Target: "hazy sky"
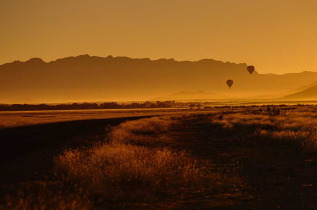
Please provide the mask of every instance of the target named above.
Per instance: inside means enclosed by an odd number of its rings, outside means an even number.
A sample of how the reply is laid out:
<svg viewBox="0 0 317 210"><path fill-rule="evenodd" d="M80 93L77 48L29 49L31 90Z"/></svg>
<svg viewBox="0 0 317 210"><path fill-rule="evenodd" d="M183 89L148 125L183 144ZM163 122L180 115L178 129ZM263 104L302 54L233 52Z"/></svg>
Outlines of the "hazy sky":
<svg viewBox="0 0 317 210"><path fill-rule="evenodd" d="M40 57L47 61L63 57L84 54L103 56L111 55L118 56L127 56L136 58L149 57L153 59L162 58L174 58L178 60L197 60L205 58L242 63L254 64L260 73L278 73L307 71L317 71L317 0L311 0L0 0L0 64L17 60L26 60L32 57Z"/></svg>

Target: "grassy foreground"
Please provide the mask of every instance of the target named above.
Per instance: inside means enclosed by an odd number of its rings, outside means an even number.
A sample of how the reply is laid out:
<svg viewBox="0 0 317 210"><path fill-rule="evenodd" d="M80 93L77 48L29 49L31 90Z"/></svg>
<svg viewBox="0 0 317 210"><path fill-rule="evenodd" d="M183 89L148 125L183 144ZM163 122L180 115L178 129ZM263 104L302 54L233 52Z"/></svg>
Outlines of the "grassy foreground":
<svg viewBox="0 0 317 210"><path fill-rule="evenodd" d="M126 205L147 205L143 202L154 201L158 195L172 195L177 193L178 188L190 186L195 180L197 181L201 174L196 161L183 151L175 151L167 146L172 140L168 135L169 128L174 124L175 119L171 117L154 117L152 118L126 122L113 129L107 139L107 143L101 143L89 148L67 150L55 158L56 172L53 180L47 181L31 186L37 188L27 192L25 189L21 189L19 198L8 198L5 208L22 209L44 209L48 208L71 209L89 209L93 207L103 206L110 207L122 206L122 202Z"/></svg>
<svg viewBox="0 0 317 210"><path fill-rule="evenodd" d="M8 196L0 208L23 209L84 209L107 208L165 208L242 209L317 209L317 106L311 106L269 106L267 107L231 107L212 109L208 113L184 114L172 116L155 117L125 122L113 128L104 141L93 146L76 149L67 149L55 157L55 174L45 180L22 184L18 195Z"/></svg>

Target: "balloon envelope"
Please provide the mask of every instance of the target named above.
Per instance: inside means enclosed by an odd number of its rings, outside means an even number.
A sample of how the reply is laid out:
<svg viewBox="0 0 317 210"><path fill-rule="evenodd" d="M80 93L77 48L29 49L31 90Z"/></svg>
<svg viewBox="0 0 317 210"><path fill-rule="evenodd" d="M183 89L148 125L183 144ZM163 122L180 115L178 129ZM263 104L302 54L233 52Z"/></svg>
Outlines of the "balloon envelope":
<svg viewBox="0 0 317 210"><path fill-rule="evenodd" d="M252 74L254 72L255 68L254 66L248 66L247 69L250 74Z"/></svg>
<svg viewBox="0 0 317 210"><path fill-rule="evenodd" d="M233 80L227 80L226 82L229 87L230 89L233 84Z"/></svg>

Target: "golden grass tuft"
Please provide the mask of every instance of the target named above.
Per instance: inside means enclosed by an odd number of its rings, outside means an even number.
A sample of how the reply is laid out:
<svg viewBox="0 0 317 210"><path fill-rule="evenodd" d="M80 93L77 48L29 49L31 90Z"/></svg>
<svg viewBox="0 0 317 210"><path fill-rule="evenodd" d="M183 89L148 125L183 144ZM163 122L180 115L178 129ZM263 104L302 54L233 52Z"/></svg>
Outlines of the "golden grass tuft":
<svg viewBox="0 0 317 210"><path fill-rule="evenodd" d="M266 137L270 139L280 140L292 142L299 143L305 151L317 151L317 114L312 110L303 108L292 112L288 112L280 115L273 116L269 113L265 113L251 114L247 112L233 113L221 117L217 116L212 116L211 119L212 123L221 125L223 129L232 130L236 128L242 131L241 129L254 129L254 135L260 137Z"/></svg>
<svg viewBox="0 0 317 210"><path fill-rule="evenodd" d="M171 117L152 117L154 118L142 119L133 121L129 121L124 123L113 129L111 133L111 142L117 143L121 143L137 145L154 146L162 146L173 140L167 135L170 127L173 126L175 118Z"/></svg>
<svg viewBox="0 0 317 210"><path fill-rule="evenodd" d="M52 209L71 210L80 209L85 210L92 209L93 205L86 193L81 190L80 188L72 189L75 186L68 186L63 183L59 181L53 182L49 182L45 181L40 183L31 183L26 186L23 186L19 192L18 196L7 196L5 205L0 205L0 209L22 210L35 209L41 210L48 209Z"/></svg>
<svg viewBox="0 0 317 210"><path fill-rule="evenodd" d="M170 184L177 184L185 185L197 176L199 172L195 161L194 161L183 152L174 152L168 149L152 149L136 146L120 144L114 144L106 145L97 146L85 151L77 150L70 150L57 157L56 161L57 169L60 173L64 174L68 180L78 181L94 191L107 191L115 187L136 186L147 186L153 189L161 189L166 187Z"/></svg>
<svg viewBox="0 0 317 210"><path fill-rule="evenodd" d="M152 118L126 122L112 130L110 144L101 144L85 150L67 150L55 159L57 173L61 175L66 182L75 182L86 189L92 194L96 194L103 195L104 200L115 200L142 199L148 196L148 194L159 192L166 193L177 190L178 187L185 187L200 177L201 173L195 160L190 157L183 151L174 151L162 145L159 147L151 147L159 143L164 143L165 139L171 140L167 135L169 128L173 123L172 118L166 117L160 118L156 117ZM137 197L130 195L142 189L143 193Z"/></svg>
<svg viewBox="0 0 317 210"><path fill-rule="evenodd" d="M168 131L174 123L176 119L175 117L155 117L133 121L128 121L114 128L111 133L109 143L101 143L90 148L76 149L72 149L66 150L59 155L55 157L55 183L48 185L49 181L45 181L45 186L34 184L39 189L33 189L29 191L33 193L28 194L24 187L21 195L17 198L8 198L5 209L89 209L100 206L110 206L114 203L121 202L129 203L147 201L155 199L157 193L172 195L178 192L180 188L184 189L200 178L201 174L197 162L183 151L174 151L167 146L166 143L174 140L168 136Z"/></svg>

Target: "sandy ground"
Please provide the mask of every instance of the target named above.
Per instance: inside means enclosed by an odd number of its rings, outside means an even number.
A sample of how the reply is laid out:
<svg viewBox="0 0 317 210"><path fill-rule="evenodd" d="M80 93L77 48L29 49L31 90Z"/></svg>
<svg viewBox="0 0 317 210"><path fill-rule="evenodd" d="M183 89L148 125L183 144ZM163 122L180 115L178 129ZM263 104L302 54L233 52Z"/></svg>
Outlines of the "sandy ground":
<svg viewBox="0 0 317 210"><path fill-rule="evenodd" d="M188 110L108 110L103 113L95 110L89 111L38 112L8 113L17 116L11 119L12 125L15 126L13 119L23 119L23 116L32 115L33 119L38 119L37 123L56 122L56 118L68 122L4 129L0 133L8 146L1 153L3 154L1 167L0 180L0 195L4 195L17 189L21 183L28 183L32 181L45 180L44 178L53 168L53 157L65 149L90 145L96 142L104 140L110 128L128 120L134 120L137 118L123 119L116 119L120 116L142 116L159 114L186 113L188 115L181 115L179 119L169 132L169 136L176 140L170 146L176 149L188 151L196 160L207 176L192 188L184 189L175 197L162 197L155 203L151 202L147 205L161 209L181 209L185 208L196 209L316 209L317 184L316 183L317 161L315 153L310 153L300 150L296 143L280 141L269 138L259 138L253 134L257 127L252 124L242 125L228 129L214 122L217 119L235 112L242 113L251 111L250 110L197 111L192 116ZM81 121L73 121L75 116L83 120ZM43 115L57 117L48 117L41 121ZM103 120L87 120L93 118ZM43 121L51 118L52 121ZM113 117L114 119L103 119Z"/></svg>
<svg viewBox="0 0 317 210"><path fill-rule="evenodd" d="M130 117L145 116L160 115L164 115L184 112L188 113L188 109L107 109L105 110L73 110L51 111L24 111L4 112L0 112L0 129L13 127L30 126L28 125L46 124L60 122L75 121L82 120L105 119L119 118Z"/></svg>

